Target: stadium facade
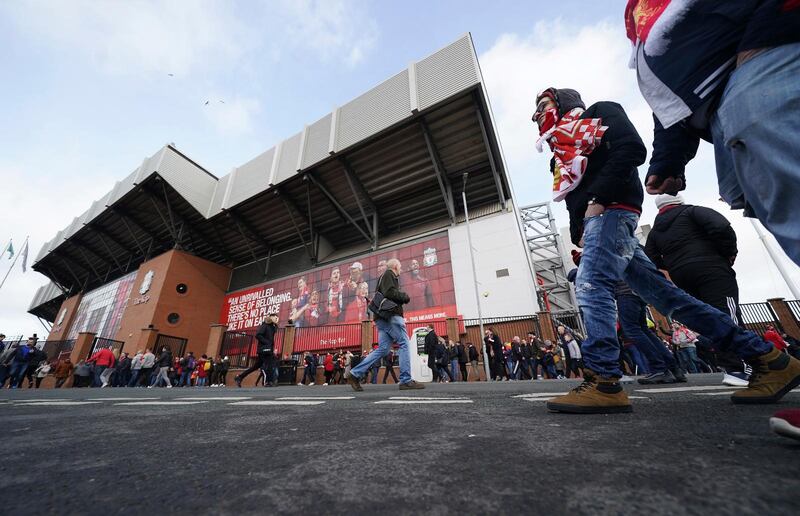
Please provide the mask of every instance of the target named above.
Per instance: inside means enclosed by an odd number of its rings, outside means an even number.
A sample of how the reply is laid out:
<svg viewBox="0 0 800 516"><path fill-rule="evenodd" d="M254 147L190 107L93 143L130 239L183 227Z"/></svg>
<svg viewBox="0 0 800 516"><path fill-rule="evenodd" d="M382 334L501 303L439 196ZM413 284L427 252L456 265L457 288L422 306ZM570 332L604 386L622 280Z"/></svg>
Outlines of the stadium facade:
<svg viewBox="0 0 800 516"><path fill-rule="evenodd" d="M172 339L184 342L186 349L202 353L218 331L245 331L256 326L266 313L279 313L283 325L291 318L297 328L327 328L294 345L294 352L357 345L364 332L347 333L346 326L368 319L361 297L372 290L388 258L397 257L403 264L402 287L413 295L406 315L411 324L478 317L471 256L475 261L483 317L501 317L537 313L536 287L510 179L503 157L472 39L469 35L417 62L223 176L218 178L170 143L149 157L43 246L32 267L52 281L37 292L28 312L53 323L48 341L74 340L85 333L123 343L127 352ZM468 203L473 249L468 246L462 190Z"/></svg>

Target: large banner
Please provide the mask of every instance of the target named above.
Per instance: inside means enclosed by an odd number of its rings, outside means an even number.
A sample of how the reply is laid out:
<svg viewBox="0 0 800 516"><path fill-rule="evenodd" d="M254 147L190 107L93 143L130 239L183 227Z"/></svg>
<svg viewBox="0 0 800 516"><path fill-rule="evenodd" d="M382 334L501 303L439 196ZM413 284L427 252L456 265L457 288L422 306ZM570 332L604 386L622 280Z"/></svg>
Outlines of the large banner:
<svg viewBox="0 0 800 516"><path fill-rule="evenodd" d="M228 294L223 305L220 321L234 332L257 327L267 314L279 314L281 327L291 318L299 328L358 322L368 319L366 297L372 297L378 280L386 269L386 262L392 258L400 259L402 266L399 286L411 297L411 302L404 306L406 320L411 324L457 316L448 236L446 234L411 244L360 256L354 259L315 269L284 279L263 284Z"/></svg>

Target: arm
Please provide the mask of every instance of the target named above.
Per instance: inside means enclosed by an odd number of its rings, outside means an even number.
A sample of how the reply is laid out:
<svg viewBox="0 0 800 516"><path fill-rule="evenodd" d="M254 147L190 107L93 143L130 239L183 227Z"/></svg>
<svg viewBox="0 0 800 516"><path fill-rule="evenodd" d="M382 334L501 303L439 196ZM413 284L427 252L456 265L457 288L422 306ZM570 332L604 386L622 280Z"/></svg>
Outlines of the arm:
<svg viewBox="0 0 800 516"><path fill-rule="evenodd" d="M408 295L395 286L390 276L391 272L387 271L381 278L379 288L384 297L399 304L409 303L410 299Z"/></svg>
<svg viewBox="0 0 800 516"><path fill-rule="evenodd" d="M710 238L714 243L721 256L731 260L731 264L738 253L736 234L727 218L715 210L701 206L694 206L688 211L691 218Z"/></svg>
<svg viewBox="0 0 800 516"><path fill-rule="evenodd" d="M654 114L654 133L653 150L646 179L647 190L649 194L672 193L685 189L686 181L684 172L686 164L694 158L699 144L699 136L691 131L684 122L677 123L666 130L661 124Z"/></svg>
<svg viewBox="0 0 800 516"><path fill-rule="evenodd" d="M662 270L667 268L666 267L663 261L663 256L660 251L652 230L648 236L644 249L645 253L651 261L655 264L657 268Z"/></svg>
<svg viewBox="0 0 800 516"><path fill-rule="evenodd" d="M607 146L609 150L607 160L604 166L597 172L589 194L597 199L600 204L605 205L613 201L619 188L619 179L629 177L632 170L644 163L646 156L646 149L638 133L621 106L612 102L602 102L595 104L595 109L587 110L585 117L599 117L608 129L603 136L601 145ZM598 113L596 108L602 108L602 114Z"/></svg>

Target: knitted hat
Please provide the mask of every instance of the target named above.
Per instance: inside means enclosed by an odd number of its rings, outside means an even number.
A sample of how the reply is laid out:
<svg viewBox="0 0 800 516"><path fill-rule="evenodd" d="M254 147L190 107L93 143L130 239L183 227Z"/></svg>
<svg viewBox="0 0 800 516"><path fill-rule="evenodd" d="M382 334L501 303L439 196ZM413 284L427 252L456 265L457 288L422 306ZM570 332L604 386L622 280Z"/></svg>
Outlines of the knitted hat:
<svg viewBox="0 0 800 516"><path fill-rule="evenodd" d="M582 253L574 249L572 251L571 249L571 254L573 263L577 266L579 266L581 261Z"/></svg>
<svg viewBox="0 0 800 516"><path fill-rule="evenodd" d="M684 204L684 198L679 194L674 195L668 194L660 194L655 197L655 202L656 206L659 210L664 207L670 205L680 205Z"/></svg>

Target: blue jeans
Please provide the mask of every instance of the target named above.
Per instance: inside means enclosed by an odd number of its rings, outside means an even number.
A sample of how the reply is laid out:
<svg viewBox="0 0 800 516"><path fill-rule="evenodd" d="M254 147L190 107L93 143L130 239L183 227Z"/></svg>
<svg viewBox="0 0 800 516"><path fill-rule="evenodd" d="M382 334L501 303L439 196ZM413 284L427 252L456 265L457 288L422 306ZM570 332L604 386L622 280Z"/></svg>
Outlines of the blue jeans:
<svg viewBox="0 0 800 516"><path fill-rule="evenodd" d="M788 256L800 266L800 226L797 222L797 201L800 197L800 142L797 129L800 110L800 42L770 49L746 62L732 73L725 88L718 108L711 121L720 196L734 208L742 208L746 202L760 221L775 237Z"/></svg>
<svg viewBox="0 0 800 516"><path fill-rule="evenodd" d="M622 294L616 297L620 325L626 337L633 341L637 349L644 357L647 362L649 373L662 373L675 365L675 361L672 355L647 326L646 315L646 305L638 296Z"/></svg>
<svg viewBox="0 0 800 516"><path fill-rule="evenodd" d="M184 370L181 374L178 384L179 387L186 386L191 386L191 377L192 371L190 371Z"/></svg>
<svg viewBox="0 0 800 516"><path fill-rule="evenodd" d="M101 376L103 372L107 369L107 366L99 366L95 365L94 371L93 382L93 387L100 387L102 384Z"/></svg>
<svg viewBox="0 0 800 516"><path fill-rule="evenodd" d="M22 381L27 370L29 364L26 362L18 361L14 360L11 365L9 374L10 378L10 386L15 389Z"/></svg>
<svg viewBox="0 0 800 516"><path fill-rule="evenodd" d="M584 220L584 249L576 280L576 294L588 334L582 348L585 365L590 370L602 376L619 377L623 374L618 366L619 350L615 325L617 313L614 298L614 286L617 281L623 280L646 302L652 305L662 314L672 317L717 343L720 350L730 351L743 359L749 359L769 352L771 348L763 339L754 333L738 327L730 317L716 309L697 300L675 286L666 279L646 256L634 234L640 217L633 212L617 209L608 209L602 214Z"/></svg>
<svg viewBox="0 0 800 516"><path fill-rule="evenodd" d="M141 370L142 369L132 369L131 372L131 376L130 380L127 385L129 387L135 387L138 382Z"/></svg>
<svg viewBox="0 0 800 516"><path fill-rule="evenodd" d="M458 381L459 377L459 367L457 358L455 358L450 360L450 371L453 381Z"/></svg>
<svg viewBox="0 0 800 516"><path fill-rule="evenodd" d="M626 347L627 350L630 355L632 360L638 371L635 371L635 374L649 374L650 370L649 365L643 355L637 347L635 343Z"/></svg>
<svg viewBox="0 0 800 516"><path fill-rule="evenodd" d="M699 361L695 347L687 347L685 348L679 348L678 352L684 367L689 373L696 373L700 372L696 366L696 363Z"/></svg>
<svg viewBox="0 0 800 516"><path fill-rule="evenodd" d="M380 364L380 360L388 354L394 342L400 347L397 352L399 359L400 374L399 378L401 385L412 381L410 370L410 342L403 317L397 315L388 320L377 319L375 323L378 330L378 348L369 353L355 368L351 369L350 374L359 379L376 363Z"/></svg>

